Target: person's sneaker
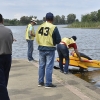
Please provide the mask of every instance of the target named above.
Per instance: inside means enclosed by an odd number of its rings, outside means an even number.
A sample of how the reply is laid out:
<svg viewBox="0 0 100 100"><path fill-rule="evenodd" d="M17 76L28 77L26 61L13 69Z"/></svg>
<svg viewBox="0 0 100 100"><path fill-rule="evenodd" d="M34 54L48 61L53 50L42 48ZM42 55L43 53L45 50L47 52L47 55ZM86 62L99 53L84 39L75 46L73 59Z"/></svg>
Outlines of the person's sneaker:
<svg viewBox="0 0 100 100"><path fill-rule="evenodd" d="M48 85L50 86L45 86L45 88L55 88L57 86L53 84Z"/></svg>
<svg viewBox="0 0 100 100"><path fill-rule="evenodd" d="M68 72L64 72L64 74L68 74Z"/></svg>
<svg viewBox="0 0 100 100"><path fill-rule="evenodd" d="M60 70L61 73L64 73L64 71Z"/></svg>
<svg viewBox="0 0 100 100"><path fill-rule="evenodd" d="M39 82L38 87L44 86L44 85L43 81L42 83L40 83Z"/></svg>
<svg viewBox="0 0 100 100"><path fill-rule="evenodd" d="M34 60L28 60L28 62L33 62L37 60L32 59Z"/></svg>

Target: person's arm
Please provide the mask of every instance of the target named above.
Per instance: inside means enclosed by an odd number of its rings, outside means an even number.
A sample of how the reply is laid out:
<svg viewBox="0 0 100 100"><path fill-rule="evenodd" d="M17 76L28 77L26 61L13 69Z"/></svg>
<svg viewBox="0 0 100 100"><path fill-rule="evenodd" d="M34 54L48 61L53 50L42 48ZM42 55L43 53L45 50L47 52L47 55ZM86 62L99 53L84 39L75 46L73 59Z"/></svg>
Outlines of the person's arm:
<svg viewBox="0 0 100 100"><path fill-rule="evenodd" d="M14 37L13 40L13 41L17 41Z"/></svg>
<svg viewBox="0 0 100 100"><path fill-rule="evenodd" d="M73 43L69 45L69 48L73 47L76 54L79 58L80 61L84 61L81 59L80 53L78 51L76 43Z"/></svg>
<svg viewBox="0 0 100 100"><path fill-rule="evenodd" d="M38 28L36 31L36 40L37 44L39 44L39 40L38 33Z"/></svg>
<svg viewBox="0 0 100 100"><path fill-rule="evenodd" d="M13 34L11 30L9 29L10 34L11 32L12 40L12 44L14 41L18 41L13 37Z"/></svg>
<svg viewBox="0 0 100 100"><path fill-rule="evenodd" d="M77 49L74 49L75 52L79 58L80 61L82 61L80 54Z"/></svg>
<svg viewBox="0 0 100 100"><path fill-rule="evenodd" d="M61 41L61 37L57 27L55 27L53 34L52 33L53 43L54 45L59 44Z"/></svg>
<svg viewBox="0 0 100 100"><path fill-rule="evenodd" d="M35 34L32 33L32 31L30 31L30 35L34 37L35 37Z"/></svg>

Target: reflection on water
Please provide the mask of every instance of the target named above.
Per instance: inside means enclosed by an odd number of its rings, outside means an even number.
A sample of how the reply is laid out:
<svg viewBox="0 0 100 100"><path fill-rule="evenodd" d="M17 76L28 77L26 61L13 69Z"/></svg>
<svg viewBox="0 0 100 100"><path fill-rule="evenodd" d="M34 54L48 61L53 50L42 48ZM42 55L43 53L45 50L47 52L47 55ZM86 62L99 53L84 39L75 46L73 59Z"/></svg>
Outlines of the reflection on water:
<svg viewBox="0 0 100 100"><path fill-rule="evenodd" d="M72 37L70 36L75 35L77 36L77 40L76 42L78 46L78 50L83 53L87 55L93 59L100 60L100 44L99 46L100 42L100 29L89 29L73 28L62 28L67 25L59 25L57 26L58 28L62 38L65 37ZM7 26L12 30L14 37L17 41L13 43L13 48L12 57L15 58L19 59L23 58L27 59L27 43L25 39L25 34L26 26ZM81 78L97 86L98 88L100 85L100 71L99 69L95 70L96 69L90 68L92 69L87 72L81 73L77 73L75 74L76 76ZM34 41L34 49L33 56L37 61L39 58L39 56L37 48L38 46L35 40ZM37 29L38 25L37 25L33 27L35 28L35 30ZM56 53L55 58L58 57L57 50ZM58 63L54 63L57 65L58 65Z"/></svg>
<svg viewBox="0 0 100 100"><path fill-rule="evenodd" d="M94 85L99 88L100 88L100 68L88 68L87 70L83 71L79 71L79 69L77 68L71 67L73 68L69 69L71 73L80 78Z"/></svg>

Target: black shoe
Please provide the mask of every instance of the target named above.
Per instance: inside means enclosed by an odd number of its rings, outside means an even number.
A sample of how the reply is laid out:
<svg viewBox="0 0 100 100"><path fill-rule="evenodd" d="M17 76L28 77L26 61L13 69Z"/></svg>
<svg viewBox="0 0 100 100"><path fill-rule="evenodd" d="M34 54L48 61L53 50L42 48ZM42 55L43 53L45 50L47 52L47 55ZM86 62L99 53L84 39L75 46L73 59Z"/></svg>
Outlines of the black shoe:
<svg viewBox="0 0 100 100"><path fill-rule="evenodd" d="M44 83L42 82L38 84L38 87L44 86Z"/></svg>
<svg viewBox="0 0 100 100"><path fill-rule="evenodd" d="M34 60L28 60L28 62L34 62L36 60L32 59Z"/></svg>
<svg viewBox="0 0 100 100"><path fill-rule="evenodd" d="M50 86L45 86L45 88L53 88L57 86L53 84L48 85Z"/></svg>

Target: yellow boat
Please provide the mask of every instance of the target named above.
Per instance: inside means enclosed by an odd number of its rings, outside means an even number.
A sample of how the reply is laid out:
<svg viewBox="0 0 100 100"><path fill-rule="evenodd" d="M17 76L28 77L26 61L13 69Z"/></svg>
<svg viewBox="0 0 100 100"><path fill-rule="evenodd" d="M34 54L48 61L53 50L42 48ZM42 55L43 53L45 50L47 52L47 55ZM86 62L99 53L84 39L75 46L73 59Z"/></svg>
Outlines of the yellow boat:
<svg viewBox="0 0 100 100"><path fill-rule="evenodd" d="M78 67L81 69L87 69L88 67L99 68L100 68L100 61L91 59L91 58L86 55L82 53L80 53L80 55L83 61L81 62L77 56L75 52L74 52L70 55L69 59L70 57L70 61L69 65L73 66ZM65 59L63 59L63 65L65 65ZM59 58L55 59L59 62Z"/></svg>

